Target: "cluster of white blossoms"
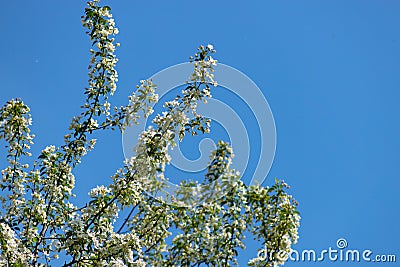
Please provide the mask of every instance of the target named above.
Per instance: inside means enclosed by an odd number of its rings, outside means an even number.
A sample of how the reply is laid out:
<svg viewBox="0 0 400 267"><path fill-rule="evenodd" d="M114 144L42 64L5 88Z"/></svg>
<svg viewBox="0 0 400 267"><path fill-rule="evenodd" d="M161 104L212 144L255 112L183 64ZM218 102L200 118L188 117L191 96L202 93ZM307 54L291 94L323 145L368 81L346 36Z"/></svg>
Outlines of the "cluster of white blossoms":
<svg viewBox="0 0 400 267"><path fill-rule="evenodd" d="M252 229L252 233L261 240L264 240L263 245L259 250L264 252L267 251L268 255L267 259L271 266L278 266L284 264L288 258L292 245L296 243L298 238L298 228L300 224L300 217L296 208L297 203L292 196L287 194L284 190L290 187L285 182L276 180L275 186L265 188L257 187L251 187L252 194L262 196L254 202L248 207L248 212L258 220L268 222L263 226L257 226ZM249 263L250 266L264 266L266 260L265 255L253 258Z"/></svg>
<svg viewBox="0 0 400 267"><path fill-rule="evenodd" d="M150 80L141 80L139 85L136 86L137 92L133 92L129 97L129 104L125 107L120 107L121 111L125 114L124 121L121 128L124 129L128 126L132 126L132 124L138 124L138 120L140 117L138 112L143 112L146 118L153 113L152 105L158 102L158 94L155 93L156 89L156 85Z"/></svg>
<svg viewBox="0 0 400 267"><path fill-rule="evenodd" d="M210 43L206 46L200 46L198 53L195 54L194 57L190 57L191 62L195 61L194 63L195 68L193 73L189 79L193 82L197 82L199 81L203 83L209 83L217 87L217 83L214 79L214 74L211 72L215 72L213 67L217 65L217 60L214 59L208 54L216 52L214 48Z"/></svg>
<svg viewBox="0 0 400 267"><path fill-rule="evenodd" d="M0 262L1 266L10 266L9 263L13 263L13 266L24 266L24 264L32 258L32 256L29 250L21 244L20 240L16 236L14 231L4 222L0 222L0 248L1 252L0 257Z"/></svg>
<svg viewBox="0 0 400 267"><path fill-rule="evenodd" d="M163 188L164 184L167 180L163 178L163 172L170 159L168 152L169 147L175 146L175 136L178 134L181 140L187 132L194 134L209 132L210 121L197 114L196 109L198 101L202 101L211 96L209 84L215 84L212 74L214 61L210 55L214 50L200 46L199 50L194 59L195 63L194 72L203 74L197 80L192 77L185 90L182 90L182 96L178 96L174 100L166 102L163 106L167 109L152 120L154 125L143 131L134 150L136 155L130 159L128 165L134 174L141 179L149 181L146 185L145 189L149 192L154 192ZM152 81L142 81L138 91L142 93L142 97L130 97L129 114L136 114L139 109L135 106L145 101L150 104L158 101L158 96L153 92L156 88ZM145 116L149 116L153 111L150 109L144 110ZM192 119L187 118L189 113L193 115ZM135 122L137 117L129 115Z"/></svg>
<svg viewBox="0 0 400 267"><path fill-rule="evenodd" d="M0 110L0 139L4 138L7 143L8 153L7 159L9 164L8 168L2 170L2 181L1 188L2 190L6 189L10 190L15 194L14 199L24 193L25 188L23 184L26 178L26 174L25 170L30 166L27 164L21 164L19 159L24 156L32 156L28 151L33 143L34 134L31 136L29 126L33 123L29 113L30 109L20 99L12 99L5 104ZM6 199L0 198L4 202Z"/></svg>
<svg viewBox="0 0 400 267"><path fill-rule="evenodd" d="M50 145L42 150L36 160L31 160L29 150L33 140L29 127L32 121L27 107L20 99L10 100L0 110L0 138L6 141L8 166L1 171L0 187L3 192L0 197L0 266L7 266L161 266L236 266L238 253L244 248L244 235L247 231L260 241L261 250L264 246L278 255L282 251L288 252L297 239L300 218L295 200L285 192L287 184L277 181L273 186L265 188L259 185L248 187L240 179L240 174L230 168L233 152L227 142L219 141L216 149L210 156L210 162L203 181L183 181L174 196L167 196L170 204L155 197L166 185L165 171L170 160L167 150L175 145L176 136L181 140L187 135L203 134L210 132L210 121L197 112L197 103L211 98L211 87L217 85L213 73L217 61L211 56L215 51L212 45L200 46L191 60L194 70L181 94L163 105L165 111L154 117L152 126L143 131L134 150L135 155L124 162L124 166L115 172L109 185L99 185L88 192L90 200L81 207L73 203L75 183L81 177L75 177L73 171L84 155L95 147L96 140L90 137L94 131L117 129L124 131L126 127L137 124L140 116L148 117L153 111L152 107L158 100L156 85L150 80L142 80L130 97L126 106L112 107L109 98L115 93L118 76L115 66L118 61L114 53L117 46L113 36L119 33L109 7L100 5L100 0L93 0L88 3L82 22L92 43L88 86L85 90L86 99L82 107L82 113L72 119L68 133L64 137L65 143L59 147ZM252 266L275 266L285 263L285 258L274 257L266 261L257 257L248 262Z"/></svg>

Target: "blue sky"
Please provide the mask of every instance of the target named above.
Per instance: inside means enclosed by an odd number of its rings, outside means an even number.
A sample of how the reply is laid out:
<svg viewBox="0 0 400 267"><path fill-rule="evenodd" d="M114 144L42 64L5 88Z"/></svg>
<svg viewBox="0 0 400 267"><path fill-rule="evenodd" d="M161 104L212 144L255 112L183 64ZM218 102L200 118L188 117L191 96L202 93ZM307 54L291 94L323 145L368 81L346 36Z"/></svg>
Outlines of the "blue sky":
<svg viewBox="0 0 400 267"><path fill-rule="evenodd" d="M400 3L396 1L317 1L217 1L213 2L185 1L109 1L120 32L118 39L122 46L116 51L120 60L117 67L120 77L119 88L114 100L116 104L123 104L140 79L146 78L169 66L186 61L199 44L212 43L217 50L216 59L244 72L261 88L273 112L277 131L277 146L275 159L264 185L272 184L274 176L283 179L291 185L291 192L299 202L302 217L299 243L293 248L321 250L336 246L336 239L346 238L349 249L370 249L376 254L396 254L400 262L400 232L399 228L400 146L399 136L400 62ZM48 144L61 145L72 116L80 112L79 107L83 102L83 89L86 85L89 42L80 23L86 1L39 1L21 0L2 3L2 33L0 70L1 84L0 102L4 103L11 98L20 97L31 107L36 144L33 149L39 151ZM99 141L95 151L84 158L84 164L77 167L78 190L85 197L87 190L97 184L106 183L108 178L123 160L121 135L117 132L98 135ZM297 263L289 262L284 266L323 266L363 265L367 263L345 263L325 261L320 263L310 262ZM248 241L248 249L242 254L240 266L244 266L245 258L256 255L254 243ZM396 263L379 264L395 267Z"/></svg>

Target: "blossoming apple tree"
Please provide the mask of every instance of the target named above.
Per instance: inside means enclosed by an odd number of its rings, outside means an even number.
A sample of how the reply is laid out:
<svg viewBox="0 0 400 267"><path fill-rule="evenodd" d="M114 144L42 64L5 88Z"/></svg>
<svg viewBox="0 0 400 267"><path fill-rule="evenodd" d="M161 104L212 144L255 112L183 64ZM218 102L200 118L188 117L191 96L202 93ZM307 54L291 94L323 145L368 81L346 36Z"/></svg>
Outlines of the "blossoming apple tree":
<svg viewBox="0 0 400 267"><path fill-rule="evenodd" d="M217 86L212 72L216 62L211 56L215 51L211 45L201 46L191 59L194 71L181 95L164 104L165 112L156 116L152 125L140 135L133 157L125 161L123 165L112 177L109 185L93 188L89 193L90 201L80 208L74 204L74 189L76 178L73 173L75 167L80 164L83 156L94 148L96 140L91 137L93 132L117 129L121 131L135 124L140 116L149 116L153 111L151 107L158 99L156 85L150 80L141 81L125 106L113 108L110 100L117 87L118 75L115 67L118 60L113 52L119 45L113 37L118 33L110 7L100 5L99 0L93 0L88 3L82 22L92 43L88 85L84 92L85 98L81 114L73 118L63 144L59 146L48 145L33 160L29 151L35 137L30 132L31 119L28 106L20 99L11 99L0 110L0 138L6 142L8 166L1 171L0 248L0 266L228 266L237 265L238 252L245 250L244 240L246 231L259 241L259 250L267 249L273 257L255 257L248 262L249 266L275 266L285 263L292 244L296 242L299 219L295 200L285 192L287 185L278 179L272 187L246 186L240 179L240 175L229 167L233 152L227 143L220 141L216 149L210 156L210 163L202 183L187 181L181 183L178 191L161 199L157 195L165 186L164 170L169 161L168 148L175 145L175 135L181 140L188 134L209 133L210 121L196 112L197 103L211 97L210 88Z"/></svg>

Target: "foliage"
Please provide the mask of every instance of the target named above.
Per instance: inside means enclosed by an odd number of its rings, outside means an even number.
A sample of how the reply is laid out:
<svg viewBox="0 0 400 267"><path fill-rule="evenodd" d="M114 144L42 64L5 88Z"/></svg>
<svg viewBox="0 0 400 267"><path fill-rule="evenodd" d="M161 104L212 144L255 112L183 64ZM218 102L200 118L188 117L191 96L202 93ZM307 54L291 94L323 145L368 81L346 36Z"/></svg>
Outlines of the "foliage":
<svg viewBox="0 0 400 267"><path fill-rule="evenodd" d="M165 166L169 163L168 148L175 145L174 139L177 134L180 140L187 134L209 133L209 121L196 112L197 103L211 97L210 88L217 85L212 73L217 61L210 56L216 51L211 45L201 46L191 60L194 66L194 71L181 95L164 104L165 111L153 120L154 127L150 127L142 133L135 149L135 156L125 162L123 167L113 175L110 185L93 188L89 193L90 201L82 207L73 205L75 178L72 172L84 155L95 147L96 140L90 137L94 131L116 129L123 131L128 126L135 124L140 116L148 116L153 112L151 105L158 101L156 86L150 80L142 81L125 106L112 108L108 98L115 92L118 75L115 67L117 60L114 51L118 45L113 38L118 32L108 6L101 6L98 0L89 2L82 20L92 43L88 85L85 91L86 99L80 115L72 119L64 144L59 147L47 146L35 160L31 160L29 150L35 136L30 133L31 118L28 107L19 99L10 100L0 109L0 137L7 142L7 153L8 167L3 170L0 186L3 191L1 198L0 231L0 266L52 266L56 263L66 266L229 266L237 264L238 252L245 247L243 241L246 230L260 241L260 250L266 248L275 255L267 260L257 257L248 262L252 266L277 266L285 261L287 257L279 257L279 252L289 252L292 243L296 242L299 217L294 199L284 191L288 185L278 180L272 187L246 186L240 179L240 175L230 168L233 153L227 143L220 141L217 148L211 155L207 173L202 184L194 182L184 182L174 196L169 195L163 200L154 196L164 188L167 180L164 176ZM117 220L122 210L129 210L128 215Z"/></svg>

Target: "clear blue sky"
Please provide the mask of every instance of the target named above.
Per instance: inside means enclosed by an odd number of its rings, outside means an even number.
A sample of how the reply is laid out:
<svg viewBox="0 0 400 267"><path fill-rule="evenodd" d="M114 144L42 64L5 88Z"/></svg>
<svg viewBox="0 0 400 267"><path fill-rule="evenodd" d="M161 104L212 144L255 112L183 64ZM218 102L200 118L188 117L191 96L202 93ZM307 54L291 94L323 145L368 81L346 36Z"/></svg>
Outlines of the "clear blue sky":
<svg viewBox="0 0 400 267"><path fill-rule="evenodd" d="M115 98L116 104L123 104L135 84L166 67L186 61L199 44L213 43L217 50L216 59L244 72L261 88L271 107L275 118L278 139L275 160L264 185L272 184L274 176L283 179L292 186L291 192L299 202L302 217L299 243L293 248L321 250L336 246L337 238L346 238L350 249L370 249L376 254L397 254L397 263L371 263L366 266L397 266L400 261L399 195L400 181L400 104L400 1L316 1L297 1L108 1L120 30L118 56L120 60L118 67L120 77L119 88ZM61 145L72 116L80 112L79 107L83 102L83 89L86 85L89 42L80 23L86 1L21 1L4 1L0 18L2 33L0 70L1 86L0 102L3 103L11 98L20 97L31 107L33 118L33 131L37 136L33 151L38 151L48 144ZM118 132L97 135L100 139L95 151L83 159L84 165L77 167L78 193L86 197L85 192L94 185L108 182L108 178L123 160L121 137ZM288 263L284 266L323 266L366 265L366 263L325 262ZM256 255L254 243L248 241L248 247L241 257L241 266L245 266L245 258Z"/></svg>

